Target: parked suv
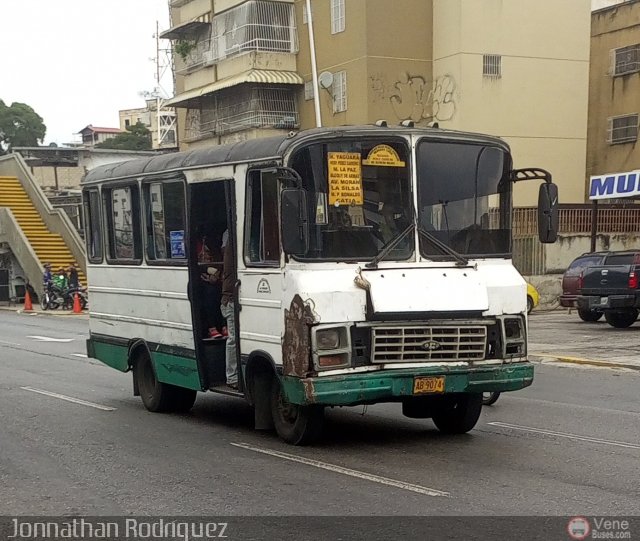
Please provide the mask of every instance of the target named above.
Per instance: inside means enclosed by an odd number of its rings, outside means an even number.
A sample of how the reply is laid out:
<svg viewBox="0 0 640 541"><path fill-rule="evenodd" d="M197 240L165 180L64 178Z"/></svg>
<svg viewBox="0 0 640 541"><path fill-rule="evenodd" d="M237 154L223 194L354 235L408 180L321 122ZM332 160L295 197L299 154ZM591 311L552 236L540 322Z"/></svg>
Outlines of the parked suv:
<svg viewBox="0 0 640 541"><path fill-rule="evenodd" d="M577 308L577 303L578 291L580 284L580 278L584 270L589 267L601 265L608 252L594 252L592 253L585 253L576 258L569 266L563 275L562 286L562 293L560 297L560 303L562 307ZM598 321L604 313L600 310L578 309L578 315L583 321L590 322Z"/></svg>

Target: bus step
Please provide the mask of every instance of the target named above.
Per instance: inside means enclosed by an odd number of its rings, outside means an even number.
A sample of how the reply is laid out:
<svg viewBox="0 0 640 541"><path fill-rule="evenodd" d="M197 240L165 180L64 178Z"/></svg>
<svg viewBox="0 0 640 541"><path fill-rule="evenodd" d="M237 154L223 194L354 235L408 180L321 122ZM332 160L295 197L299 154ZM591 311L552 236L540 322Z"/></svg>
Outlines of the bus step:
<svg viewBox="0 0 640 541"><path fill-rule="evenodd" d="M211 386L209 390L213 392L230 396L238 397L242 398L244 397L244 393L238 390L232 388L225 384Z"/></svg>

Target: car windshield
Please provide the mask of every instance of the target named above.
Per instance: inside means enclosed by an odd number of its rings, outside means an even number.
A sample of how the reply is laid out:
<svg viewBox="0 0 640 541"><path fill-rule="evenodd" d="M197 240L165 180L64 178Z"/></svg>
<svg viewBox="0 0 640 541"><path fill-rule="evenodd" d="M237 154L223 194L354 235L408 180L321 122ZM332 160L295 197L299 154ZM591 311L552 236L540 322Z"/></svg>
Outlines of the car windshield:
<svg viewBox="0 0 640 541"><path fill-rule="evenodd" d="M412 222L412 202L410 180L410 158L407 144L401 139L376 139L365 140L344 139L313 144L298 151L292 157L291 166L301 177L309 201L309 249L302 259L357 261L371 261L385 248L383 260L406 260L414 253L414 235L406 235L391 249L387 248Z"/></svg>
<svg viewBox="0 0 640 541"><path fill-rule="evenodd" d="M460 254L476 256L505 255L511 251L511 183L509 178L510 156L502 149L497 147L459 142L442 142L430 140L423 140L418 144L416 157L419 201L418 216L420 228L428 232ZM431 243L420 240L421 256L433 259L447 257Z"/></svg>

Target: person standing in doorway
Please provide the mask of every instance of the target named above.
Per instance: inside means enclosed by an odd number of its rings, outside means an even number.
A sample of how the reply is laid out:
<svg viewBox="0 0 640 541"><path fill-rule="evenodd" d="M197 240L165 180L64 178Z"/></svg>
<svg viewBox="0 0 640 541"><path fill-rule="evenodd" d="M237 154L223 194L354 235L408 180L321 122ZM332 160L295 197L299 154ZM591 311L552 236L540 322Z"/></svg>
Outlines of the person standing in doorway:
<svg viewBox="0 0 640 541"><path fill-rule="evenodd" d="M236 277L235 260L232 243L229 240L229 233L227 229L223 235L222 239L223 259L222 286L221 311L227 322L226 328L227 332L226 351L226 381L228 386L234 389L238 389L237 357L236 346L235 307L235 302L234 298Z"/></svg>

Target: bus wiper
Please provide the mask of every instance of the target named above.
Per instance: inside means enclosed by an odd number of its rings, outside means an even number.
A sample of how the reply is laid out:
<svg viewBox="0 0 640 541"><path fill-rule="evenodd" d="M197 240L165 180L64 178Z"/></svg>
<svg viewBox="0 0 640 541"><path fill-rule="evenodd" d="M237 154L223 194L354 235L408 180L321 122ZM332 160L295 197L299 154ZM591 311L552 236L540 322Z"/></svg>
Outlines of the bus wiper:
<svg viewBox="0 0 640 541"><path fill-rule="evenodd" d="M451 256L456 260L458 265L463 266L468 265L468 260L463 256L446 244L442 242L435 236L419 227L418 228L418 233L433 245L445 253Z"/></svg>
<svg viewBox="0 0 640 541"><path fill-rule="evenodd" d="M413 232L415 226L415 222L413 219L410 224L401 232L397 236L387 243L375 257L375 258L368 263L364 264L366 268L377 268L378 263L396 247L409 233Z"/></svg>

